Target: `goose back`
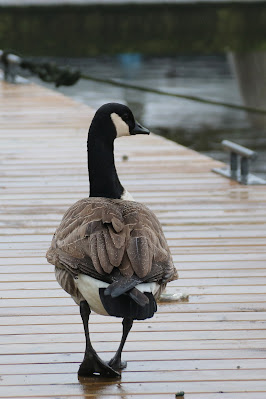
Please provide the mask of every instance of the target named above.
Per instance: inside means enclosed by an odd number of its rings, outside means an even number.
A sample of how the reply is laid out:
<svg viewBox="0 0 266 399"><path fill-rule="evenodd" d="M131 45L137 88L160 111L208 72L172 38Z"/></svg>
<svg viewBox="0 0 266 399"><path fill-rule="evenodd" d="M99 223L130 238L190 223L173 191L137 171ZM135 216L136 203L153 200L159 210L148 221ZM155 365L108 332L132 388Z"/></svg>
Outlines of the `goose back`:
<svg viewBox="0 0 266 399"><path fill-rule="evenodd" d="M141 282L154 281L164 285L168 282L177 278L177 272L174 266L168 246L159 221L153 212L144 205L138 202L98 197L91 197L80 200L68 209L54 235L50 248L47 253L47 260L59 268L64 269L74 277L80 273L110 283L118 276L130 278L135 275Z"/></svg>

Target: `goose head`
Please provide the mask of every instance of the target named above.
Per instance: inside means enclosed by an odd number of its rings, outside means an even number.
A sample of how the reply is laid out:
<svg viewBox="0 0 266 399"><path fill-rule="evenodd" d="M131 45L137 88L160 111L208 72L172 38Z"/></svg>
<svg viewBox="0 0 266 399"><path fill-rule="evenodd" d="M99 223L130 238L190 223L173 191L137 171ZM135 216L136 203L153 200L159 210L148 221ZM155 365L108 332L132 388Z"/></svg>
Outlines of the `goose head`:
<svg viewBox="0 0 266 399"><path fill-rule="evenodd" d="M136 121L132 112L127 106L122 104L116 103L107 103L100 107L97 111L92 121L90 129L90 134L96 134L99 136L106 136L102 137L109 141L119 137L140 134L148 134L151 132Z"/></svg>
<svg viewBox="0 0 266 399"><path fill-rule="evenodd" d="M116 171L114 159L114 141L117 137L134 135L139 134L150 134L149 130L140 125L135 119L131 110L125 105L114 103L109 103L100 107L95 114L90 126L87 143L88 155L88 166L90 185L90 197L101 197L117 199L132 200L134 199L121 184Z"/></svg>

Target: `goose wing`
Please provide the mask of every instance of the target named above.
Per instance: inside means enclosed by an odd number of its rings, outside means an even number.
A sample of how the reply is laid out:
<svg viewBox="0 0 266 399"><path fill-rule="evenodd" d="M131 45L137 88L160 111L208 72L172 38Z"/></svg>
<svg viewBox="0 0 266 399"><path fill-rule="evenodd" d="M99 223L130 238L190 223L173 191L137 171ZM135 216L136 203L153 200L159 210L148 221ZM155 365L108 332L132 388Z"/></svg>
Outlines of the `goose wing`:
<svg viewBox="0 0 266 399"><path fill-rule="evenodd" d="M126 280L131 287L133 278L136 286L138 282L154 281L165 283L177 278L177 273L172 261L169 249L160 224L153 212L143 205L134 201L115 200L104 198L87 198L77 202L66 212L53 238L51 246L47 253L48 261L58 267L63 268L74 276L80 273L86 274L90 276L109 283L116 281L118 277L124 279L124 287L127 288Z"/></svg>

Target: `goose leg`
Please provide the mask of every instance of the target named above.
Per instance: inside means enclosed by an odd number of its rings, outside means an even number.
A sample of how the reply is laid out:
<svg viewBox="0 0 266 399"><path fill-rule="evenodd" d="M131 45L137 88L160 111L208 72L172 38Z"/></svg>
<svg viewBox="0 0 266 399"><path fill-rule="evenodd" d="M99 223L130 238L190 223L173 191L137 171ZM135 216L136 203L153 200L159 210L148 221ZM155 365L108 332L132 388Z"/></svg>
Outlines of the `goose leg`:
<svg viewBox="0 0 266 399"><path fill-rule="evenodd" d="M84 377L92 376L95 374L99 374L104 377L120 377L120 374L105 362L101 360L93 348L90 340L89 333L89 329L88 324L91 311L89 306L86 301L81 301L80 306L80 313L83 323L86 340L86 347L85 352L84 359L79 368L78 375Z"/></svg>
<svg viewBox="0 0 266 399"><path fill-rule="evenodd" d="M110 360L108 364L114 369L117 370L121 369L126 368L127 364L127 362L123 361L122 363L121 358L122 351L128 335L131 329L133 324L133 320L129 318L124 318L122 323L123 325L123 332L121 341L118 349L114 357Z"/></svg>

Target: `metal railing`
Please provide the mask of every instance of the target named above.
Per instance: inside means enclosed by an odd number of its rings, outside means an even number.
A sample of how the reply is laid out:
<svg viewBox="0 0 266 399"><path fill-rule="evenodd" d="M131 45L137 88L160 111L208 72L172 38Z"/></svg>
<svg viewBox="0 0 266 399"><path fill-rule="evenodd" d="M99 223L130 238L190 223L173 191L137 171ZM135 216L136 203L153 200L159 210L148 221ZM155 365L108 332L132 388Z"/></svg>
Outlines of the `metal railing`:
<svg viewBox="0 0 266 399"><path fill-rule="evenodd" d="M230 153L230 168L214 168L213 170L214 172L238 182L245 185L257 185L266 184L265 180L250 173L249 171L250 161L257 159L257 153L249 149L238 144L232 142L228 140L223 140L222 143L224 150Z"/></svg>

